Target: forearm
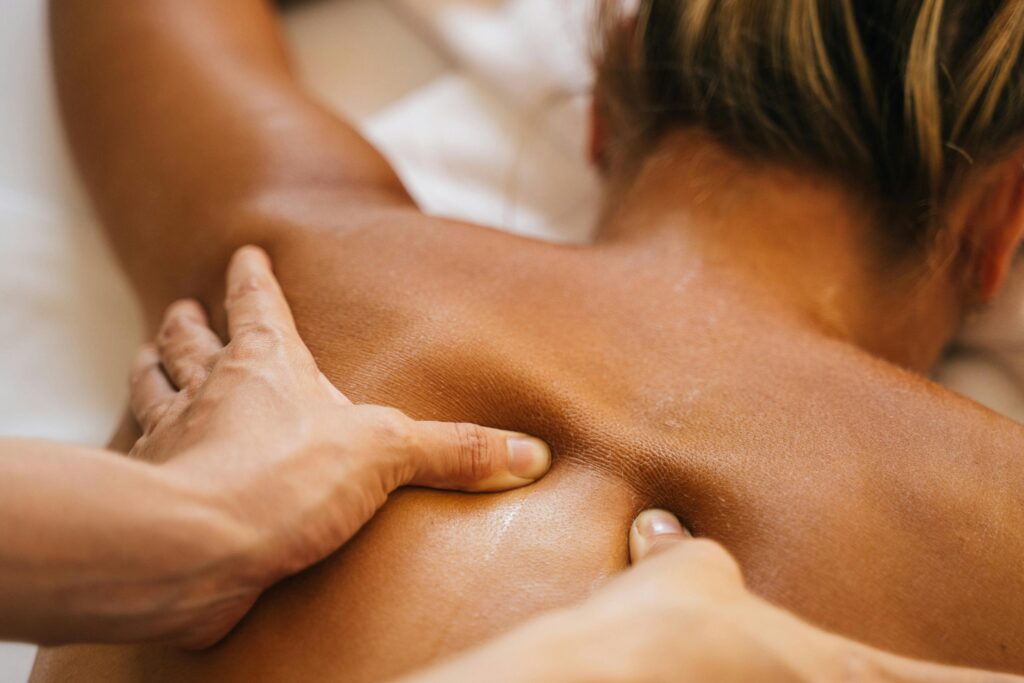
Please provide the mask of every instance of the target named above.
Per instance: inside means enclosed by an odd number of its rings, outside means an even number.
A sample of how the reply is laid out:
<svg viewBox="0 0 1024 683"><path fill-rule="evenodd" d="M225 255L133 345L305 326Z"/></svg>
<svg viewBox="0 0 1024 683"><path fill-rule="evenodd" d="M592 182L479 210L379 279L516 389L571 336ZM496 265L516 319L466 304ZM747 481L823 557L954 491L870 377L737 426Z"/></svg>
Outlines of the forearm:
<svg viewBox="0 0 1024 683"><path fill-rule="evenodd" d="M170 636L218 597L217 592L237 577L242 536L230 520L161 469L102 451L46 442L4 440L0 446L0 638L45 642L140 640Z"/></svg>
<svg viewBox="0 0 1024 683"><path fill-rule="evenodd" d="M499 639L431 669L405 677L395 683L474 683L483 679L496 683L635 683L639 681L673 681L683 683L717 680L798 681L857 681L861 683L1022 683L1022 678L1006 674L944 666L900 657L801 626L797 633L811 636L786 644L773 643L774 653L768 660L743 650L756 640L730 639L729 620L703 619L690 624L698 633L678 632L676 642L658 644L658 635L650 636L651 643L641 643L646 633L633 631L637 623L622 622L614 632L602 633L592 625L600 622L600 617L580 619L571 609L543 617ZM704 639L705 632L718 630L724 637ZM593 647L595 640L605 640L604 647ZM790 665L779 666L776 660L788 660ZM805 656L818 650L823 656ZM668 645L672 652L658 651Z"/></svg>

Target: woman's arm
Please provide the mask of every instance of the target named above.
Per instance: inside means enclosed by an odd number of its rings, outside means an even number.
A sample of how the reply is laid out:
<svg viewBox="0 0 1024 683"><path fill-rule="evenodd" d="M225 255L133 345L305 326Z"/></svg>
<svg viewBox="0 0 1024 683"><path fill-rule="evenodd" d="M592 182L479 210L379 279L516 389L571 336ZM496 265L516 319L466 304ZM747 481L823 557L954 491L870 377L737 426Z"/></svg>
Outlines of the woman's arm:
<svg viewBox="0 0 1024 683"><path fill-rule="evenodd" d="M177 297L202 296L209 305L231 251L252 241L272 249L287 229L278 218L306 214L311 203L323 206L325 193L335 201L329 210L335 215L380 205L411 206L411 201L385 160L354 131L307 96L292 77L273 7L266 0L51 0L50 11L53 58L64 123L77 163L119 254L152 317Z"/></svg>
<svg viewBox="0 0 1024 683"><path fill-rule="evenodd" d="M228 632L269 585L320 560L350 539L398 487L406 484L474 491L504 490L528 484L548 470L551 455L542 443L523 435L467 425L414 421L391 409L352 404L323 377L300 339L265 256L252 248L240 250L229 269L227 310L231 342L224 348L193 301L170 308L156 347L147 347L139 355L133 380L133 410L146 431L132 452L149 464L103 452L40 442L0 441L0 637L42 642L175 640L192 645L210 645Z"/></svg>

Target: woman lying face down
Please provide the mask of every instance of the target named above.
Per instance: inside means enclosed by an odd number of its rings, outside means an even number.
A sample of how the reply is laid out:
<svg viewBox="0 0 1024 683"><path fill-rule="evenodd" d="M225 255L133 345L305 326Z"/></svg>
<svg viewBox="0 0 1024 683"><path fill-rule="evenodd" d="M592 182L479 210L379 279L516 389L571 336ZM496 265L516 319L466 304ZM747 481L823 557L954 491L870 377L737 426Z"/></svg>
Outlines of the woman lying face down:
<svg viewBox="0 0 1024 683"><path fill-rule="evenodd" d="M239 629L215 650L196 654L155 647L66 648L42 653L35 680L375 680L411 669L496 635L536 613L580 600L627 563L621 540L638 510L655 505L676 513L694 533L720 541L737 557L751 590L817 625L901 654L982 668L1024 671L1024 499L1024 429L916 375L930 366L966 311L997 292L1024 227L1024 8L1019 2L761 2L642 1L635 16L604 9L593 148L608 178L607 205L596 243L582 248L544 244L420 214L384 161L350 127L324 112L291 78L273 17L262 2L136 1L115 6L65 0L51 6L57 74L65 120L78 162L125 266L154 315L174 297L199 296L218 317L221 264L235 245L254 240L270 250L302 335L325 374L354 400L396 405L415 418L466 421L537 435L555 448L552 473L530 488L489 498L411 489L397 495L347 549L263 598Z"/></svg>

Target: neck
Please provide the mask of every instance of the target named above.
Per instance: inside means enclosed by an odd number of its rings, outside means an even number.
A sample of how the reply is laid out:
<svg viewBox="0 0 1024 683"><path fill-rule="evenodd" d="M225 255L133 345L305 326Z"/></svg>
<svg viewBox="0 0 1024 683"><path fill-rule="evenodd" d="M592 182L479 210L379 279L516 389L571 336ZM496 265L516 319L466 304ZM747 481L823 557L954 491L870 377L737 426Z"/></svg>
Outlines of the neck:
<svg viewBox="0 0 1024 683"><path fill-rule="evenodd" d="M871 227L851 198L829 182L775 166L756 166L740 160L698 133L686 132L668 136L646 159L627 183L615 183L617 204L606 212L599 238L602 242L642 245L671 259L696 258L723 282L741 283L755 300L767 299L793 313L792 320L812 325L824 335L845 340L900 365L925 373L934 363L959 320L960 312L947 268L910 270L895 266L883 266L878 248L871 238Z"/></svg>

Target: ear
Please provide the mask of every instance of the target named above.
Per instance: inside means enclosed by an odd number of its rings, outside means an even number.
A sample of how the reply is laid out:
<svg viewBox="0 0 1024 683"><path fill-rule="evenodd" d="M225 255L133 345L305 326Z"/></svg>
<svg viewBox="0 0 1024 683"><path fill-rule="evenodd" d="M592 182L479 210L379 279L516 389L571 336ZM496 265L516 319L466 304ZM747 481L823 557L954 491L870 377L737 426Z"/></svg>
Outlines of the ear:
<svg viewBox="0 0 1024 683"><path fill-rule="evenodd" d="M964 233L974 255L974 277L978 294L983 302L990 301L1002 288L1024 235L1024 154L1017 154L1012 159L1002 162L981 180L978 185L963 198L967 205L961 207L966 218Z"/></svg>
<svg viewBox="0 0 1024 683"><path fill-rule="evenodd" d="M607 154L609 138L608 120L604 110L599 89L595 88L592 97L590 110L588 151L590 162L602 172L608 172L608 161Z"/></svg>

